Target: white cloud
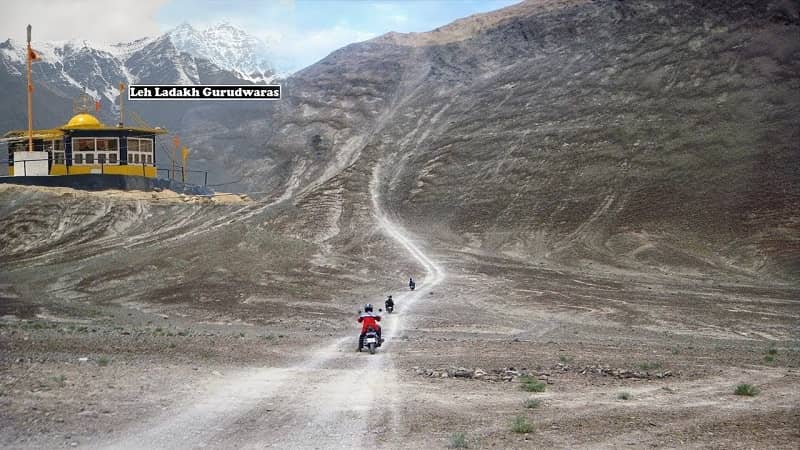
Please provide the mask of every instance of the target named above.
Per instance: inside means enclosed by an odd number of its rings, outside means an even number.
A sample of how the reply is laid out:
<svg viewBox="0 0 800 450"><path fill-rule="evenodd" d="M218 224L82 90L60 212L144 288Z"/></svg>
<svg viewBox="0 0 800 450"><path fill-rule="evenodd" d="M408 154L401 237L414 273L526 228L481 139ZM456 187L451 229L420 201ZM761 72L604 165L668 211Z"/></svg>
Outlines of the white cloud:
<svg viewBox="0 0 800 450"><path fill-rule="evenodd" d="M0 30L3 30L0 40L9 37L19 41L25 41L25 29L28 23L33 26L33 41L54 41L80 38L103 43L112 43L135 40L142 37L159 35L160 31L156 18L156 11L169 0L124 0L120 1L102 0L23 0L5 2L0 8Z"/></svg>
<svg viewBox="0 0 800 450"><path fill-rule="evenodd" d="M408 22L409 19L407 15L401 14L397 14L389 16L387 18L391 22L397 25L403 25Z"/></svg>
<svg viewBox="0 0 800 450"><path fill-rule="evenodd" d="M376 37L376 33L362 31L341 25L337 25L333 27L307 32L298 32L294 30L286 30L282 32L277 32L273 30L268 33L264 32L260 37L269 42L273 54L286 65L291 65L293 69L303 68L323 58L335 50L352 43L364 41Z"/></svg>

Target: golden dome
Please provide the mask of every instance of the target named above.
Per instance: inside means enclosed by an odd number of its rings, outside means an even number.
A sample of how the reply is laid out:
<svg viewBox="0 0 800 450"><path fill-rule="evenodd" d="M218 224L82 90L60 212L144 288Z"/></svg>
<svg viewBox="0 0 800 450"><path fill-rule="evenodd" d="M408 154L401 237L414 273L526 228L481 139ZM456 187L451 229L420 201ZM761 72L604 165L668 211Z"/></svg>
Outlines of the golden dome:
<svg viewBox="0 0 800 450"><path fill-rule="evenodd" d="M72 117L65 126L65 128L86 128L103 127L102 123L95 117L87 113L79 113Z"/></svg>

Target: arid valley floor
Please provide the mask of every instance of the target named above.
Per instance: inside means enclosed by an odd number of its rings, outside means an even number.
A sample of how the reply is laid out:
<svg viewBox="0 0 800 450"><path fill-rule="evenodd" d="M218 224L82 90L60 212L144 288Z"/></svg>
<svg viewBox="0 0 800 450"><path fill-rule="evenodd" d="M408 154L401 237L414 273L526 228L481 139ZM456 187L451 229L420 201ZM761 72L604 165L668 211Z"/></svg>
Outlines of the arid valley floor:
<svg viewBox="0 0 800 450"><path fill-rule="evenodd" d="M0 445L9 448L446 448L461 432L469 448L628 447L794 448L800 436L800 355L797 347L798 287L761 284L749 277L714 279L665 273L651 276L531 265L428 245L423 236L410 236L380 212L376 212L376 231L395 252L375 256L418 276L419 288L411 293L400 276L374 284L354 278L333 300L283 302L257 295L222 295L208 292L196 302L178 303L140 299L126 288L116 301L98 301L93 292L105 292L115 287L53 279L33 307L14 301L25 295L12 280L28 277L44 259L69 261L68 255L50 251L3 268L3 291ZM189 230L212 226L223 212L229 221L252 220L265 212L252 202L231 212L230 206L169 206L194 210L193 223L127 246L130 262L158 247L168 254L192 243ZM387 293L397 297L397 312L384 318L386 344L374 355L355 352L356 312L365 301L380 304ZM120 202L136 202L144 209L164 207L153 200L102 200L117 208ZM740 383L754 384L760 392L752 397L733 394ZM530 433L515 433L511 426L521 416L534 427ZM327 290L326 273L298 277ZM542 383L543 392L526 392L526 375ZM83 258L81 264L103 263L103 251ZM17 195L29 188L4 188L3 196ZM27 193L43 200L57 193ZM219 237L214 229L204 236L205 242Z"/></svg>

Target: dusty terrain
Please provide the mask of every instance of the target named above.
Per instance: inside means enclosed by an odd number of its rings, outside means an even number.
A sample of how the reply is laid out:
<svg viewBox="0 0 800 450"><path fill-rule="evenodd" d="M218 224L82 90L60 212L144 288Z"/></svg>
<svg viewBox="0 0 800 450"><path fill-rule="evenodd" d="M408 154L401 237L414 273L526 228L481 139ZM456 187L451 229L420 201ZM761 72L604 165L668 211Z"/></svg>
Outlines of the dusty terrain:
<svg viewBox="0 0 800 450"><path fill-rule="evenodd" d="M408 292L402 275L376 285L359 281L332 299L308 297L303 302L251 297L175 303L151 298L103 303L78 284L72 291L63 280L51 280L32 306L19 291L17 281L28 271L29 260L4 265L2 342L2 446L8 448L53 448L74 446L101 448L445 448L462 432L470 448L588 447L651 446L660 447L793 448L800 437L800 352L797 341L799 287L665 276L601 275L534 265L430 246L420 237L411 237L376 208L375 230L394 242L397 251L380 255L388 264L401 258L420 283L416 291ZM386 345L374 356L355 352L355 312L365 300L377 303L389 292L398 299L398 312L385 320ZM519 374L529 374L547 384L544 393L524 392ZM511 423L521 415L536 427L528 434L512 432ZM761 390L755 398L733 395L739 383L751 383ZM321 284L322 276L307 274L306 283ZM524 406L528 399L540 400L534 409ZM214 219L202 216L194 227ZM26 188L13 188L3 199ZM157 240L147 250L158 251Z"/></svg>

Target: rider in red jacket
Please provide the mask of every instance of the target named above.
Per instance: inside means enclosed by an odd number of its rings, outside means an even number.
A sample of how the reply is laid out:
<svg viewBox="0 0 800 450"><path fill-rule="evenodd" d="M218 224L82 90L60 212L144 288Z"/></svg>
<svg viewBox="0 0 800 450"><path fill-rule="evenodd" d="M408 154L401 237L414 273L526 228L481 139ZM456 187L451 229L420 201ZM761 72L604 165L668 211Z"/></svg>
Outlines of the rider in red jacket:
<svg viewBox="0 0 800 450"><path fill-rule="evenodd" d="M358 350L360 351L363 346L363 340L367 332L370 327L376 331L379 344L384 341L381 338L381 328L378 323L381 319L380 315L373 314L373 308L371 304L366 304L364 308L364 312L359 315L358 322L363 324L362 325L361 333L359 339L359 345Z"/></svg>

